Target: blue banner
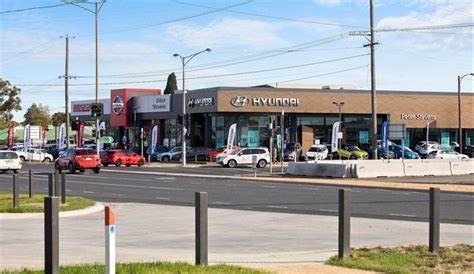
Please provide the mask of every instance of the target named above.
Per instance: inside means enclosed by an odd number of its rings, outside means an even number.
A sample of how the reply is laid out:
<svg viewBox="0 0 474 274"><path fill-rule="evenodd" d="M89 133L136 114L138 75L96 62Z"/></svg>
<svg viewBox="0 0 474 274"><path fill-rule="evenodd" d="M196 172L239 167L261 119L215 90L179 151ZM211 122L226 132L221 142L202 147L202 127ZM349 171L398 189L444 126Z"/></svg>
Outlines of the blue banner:
<svg viewBox="0 0 474 274"><path fill-rule="evenodd" d="M381 152L386 152L388 150L387 133L388 127L388 123L386 120L382 125L382 133L381 148Z"/></svg>

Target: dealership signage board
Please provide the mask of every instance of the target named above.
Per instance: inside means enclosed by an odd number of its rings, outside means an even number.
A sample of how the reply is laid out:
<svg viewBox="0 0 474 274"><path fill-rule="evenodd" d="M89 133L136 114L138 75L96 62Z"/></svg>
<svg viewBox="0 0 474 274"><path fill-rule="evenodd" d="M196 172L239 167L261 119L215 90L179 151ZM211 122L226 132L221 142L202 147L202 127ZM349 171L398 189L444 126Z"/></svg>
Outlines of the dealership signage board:
<svg viewBox="0 0 474 274"><path fill-rule="evenodd" d="M137 113L148 113L165 112L169 112L171 109L170 105L171 107L170 101L171 103L171 99L170 95L147 95L145 96L139 96L134 98L135 101L136 99L135 106L139 108L137 108Z"/></svg>
<svg viewBox="0 0 474 274"><path fill-rule="evenodd" d="M74 116L90 116L91 114L91 104L95 103L97 101L93 100L81 100L79 101L73 101L71 104L71 115ZM99 102L103 104L103 108L102 110L103 115L108 115L111 113L110 100L111 99L100 99Z"/></svg>
<svg viewBox="0 0 474 274"><path fill-rule="evenodd" d="M270 97L253 97L239 96L235 96L230 101L231 105L235 107L258 106L264 107L265 106L288 107L297 107L299 104L299 98L294 98L280 97L276 98Z"/></svg>
<svg viewBox="0 0 474 274"><path fill-rule="evenodd" d="M388 131L388 136L389 140L402 140L405 138L406 134L406 129L405 124L389 124Z"/></svg>
<svg viewBox="0 0 474 274"><path fill-rule="evenodd" d="M421 114L417 113L415 114L411 114L401 113L401 120L420 120L431 121L436 120L436 115L430 114Z"/></svg>

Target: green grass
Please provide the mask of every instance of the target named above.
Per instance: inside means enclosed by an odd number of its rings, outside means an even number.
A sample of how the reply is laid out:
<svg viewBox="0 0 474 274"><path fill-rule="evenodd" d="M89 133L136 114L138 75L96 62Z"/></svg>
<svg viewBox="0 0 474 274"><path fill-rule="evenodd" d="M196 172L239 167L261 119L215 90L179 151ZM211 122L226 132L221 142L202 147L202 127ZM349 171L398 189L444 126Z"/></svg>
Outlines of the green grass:
<svg viewBox="0 0 474 274"><path fill-rule="evenodd" d="M329 259L327 263L331 265L389 273L427 273L434 272L438 273L449 272L463 272L474 271L474 245L458 245L451 247L442 247L437 255L429 252L427 246L419 246L414 246L391 248L383 248L379 247L370 249L352 249L350 258L341 260L334 256Z"/></svg>
<svg viewBox="0 0 474 274"><path fill-rule="evenodd" d="M185 263L155 262L153 263L120 263L116 264L116 273L138 273L142 274L161 273L221 273L252 274L259 274L270 273L257 270L222 264L209 266L196 266ZM92 274L99 274L105 273L105 269L104 265L96 264L86 264L82 265L78 265L64 266L60 267L60 273L63 274L67 273L70 274L81 274L85 273ZM43 270L35 270L23 269L19 271L2 272L4 273L35 274L45 273Z"/></svg>
<svg viewBox="0 0 474 274"><path fill-rule="evenodd" d="M42 213L44 205L44 195L34 195L30 198L26 195L20 195L19 208L13 208L13 195L10 193L0 193L0 213ZM94 201L81 197L75 196L66 197L66 203L62 205L60 200L59 203L59 211L68 211L82 209L89 207L94 205Z"/></svg>

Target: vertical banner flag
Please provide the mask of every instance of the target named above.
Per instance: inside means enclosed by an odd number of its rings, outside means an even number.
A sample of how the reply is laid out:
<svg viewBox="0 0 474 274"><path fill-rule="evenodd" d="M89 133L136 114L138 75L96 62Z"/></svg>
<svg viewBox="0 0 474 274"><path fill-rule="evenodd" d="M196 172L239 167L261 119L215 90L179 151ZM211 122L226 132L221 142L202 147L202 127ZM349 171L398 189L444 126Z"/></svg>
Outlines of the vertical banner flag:
<svg viewBox="0 0 474 274"><path fill-rule="evenodd" d="M29 146L29 141L30 143L29 136L30 130L30 126L28 123L26 126L25 124L23 135L23 150L26 152Z"/></svg>
<svg viewBox="0 0 474 274"><path fill-rule="evenodd" d="M13 125L8 128L8 149L11 149L14 143L14 136L15 128Z"/></svg>
<svg viewBox="0 0 474 274"><path fill-rule="evenodd" d="M151 141L151 152L149 153L154 153L154 152L156 148L157 139L158 131L158 127L159 126L155 125L152 130Z"/></svg>
<svg viewBox="0 0 474 274"><path fill-rule="evenodd" d="M84 126L84 122L80 122L79 127L79 129L77 133L77 147L80 148L82 147L83 140Z"/></svg>
<svg viewBox="0 0 474 274"><path fill-rule="evenodd" d="M237 124L235 123L229 127L229 130L228 137L227 142L228 140L226 150L232 150L232 148L234 143L236 132L236 128Z"/></svg>
<svg viewBox="0 0 474 274"><path fill-rule="evenodd" d="M384 121L382 125L382 133L381 148L381 152L386 152L387 150L387 144L388 146L387 138L388 122L386 121Z"/></svg>
<svg viewBox="0 0 474 274"><path fill-rule="evenodd" d="M103 122L100 122L99 126L99 130L104 130L105 132L106 128L105 121L101 121Z"/></svg>
<svg viewBox="0 0 474 274"><path fill-rule="evenodd" d="M59 142L58 146L59 150L63 149L65 146L66 127L65 123L63 123L60 125L59 134Z"/></svg>
<svg viewBox="0 0 474 274"><path fill-rule="evenodd" d="M340 122L335 122L333 125L332 134L331 147L331 151L332 153L337 151L338 147L338 134L340 130Z"/></svg>

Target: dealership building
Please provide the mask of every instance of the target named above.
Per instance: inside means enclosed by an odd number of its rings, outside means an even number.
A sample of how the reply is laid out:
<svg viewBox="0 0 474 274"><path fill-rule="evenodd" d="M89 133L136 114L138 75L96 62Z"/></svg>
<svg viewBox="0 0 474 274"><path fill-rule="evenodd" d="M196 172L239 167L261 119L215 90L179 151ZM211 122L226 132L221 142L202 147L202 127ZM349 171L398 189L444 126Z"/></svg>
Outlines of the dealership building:
<svg viewBox="0 0 474 274"><path fill-rule="evenodd" d="M236 123L237 128L235 144L242 147L269 146L270 135L269 124L272 115L278 122L283 121L283 133L285 142L300 142L306 150L314 141L322 144L331 142L332 125L342 117L342 143L360 145L370 143L371 115L371 90L343 89L276 88L268 86L261 87L218 87L194 90L189 90L186 94L186 111L188 115L187 136L191 146L219 147L226 144L228 131L231 124ZM104 104L102 120L106 122L106 134L115 138L119 146L123 145L129 147L138 144L141 129L143 129L145 147L153 125L159 125L158 145L173 147L181 144L182 95L179 91L175 94L165 95L158 89L124 89L111 90L110 97L99 101ZM426 140L427 130L431 141L436 141L447 145L458 141L458 95L452 92L386 91L378 90L377 95L378 131L380 136L382 122L387 121L391 124L404 124L406 128L405 145L412 147L419 141ZM474 140L473 104L474 100L472 92L461 95L463 145L472 144ZM91 120L90 105L94 100L72 101L72 119ZM341 107L336 106L337 102L344 102ZM281 134L279 128L274 134Z"/></svg>

